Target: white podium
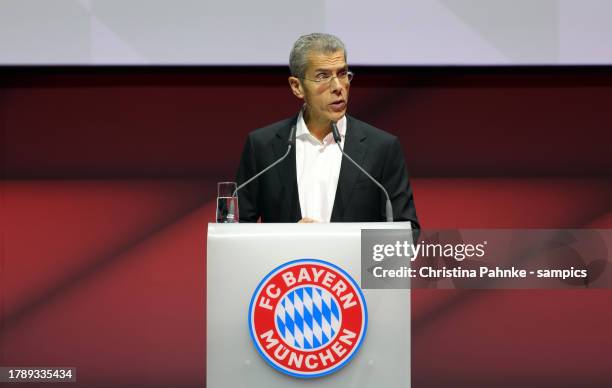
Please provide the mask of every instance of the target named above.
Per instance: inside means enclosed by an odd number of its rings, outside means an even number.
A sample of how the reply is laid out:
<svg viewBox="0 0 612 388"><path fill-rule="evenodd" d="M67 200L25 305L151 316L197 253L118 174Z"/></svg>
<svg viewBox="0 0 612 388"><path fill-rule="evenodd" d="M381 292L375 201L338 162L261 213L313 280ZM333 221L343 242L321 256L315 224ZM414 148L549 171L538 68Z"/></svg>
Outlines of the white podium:
<svg viewBox="0 0 612 388"><path fill-rule="evenodd" d="M410 290L363 290L368 312L367 332L360 348L346 365L334 373L317 378L303 379L284 374L271 367L258 352L249 331L249 306L254 292L264 277L277 267L289 261L305 258L325 260L343 269L360 285L361 279L361 229L410 229L410 223L396 223L269 224L209 224L207 248L207 365L206 376L208 388L299 387L338 387L381 388L410 387Z"/></svg>

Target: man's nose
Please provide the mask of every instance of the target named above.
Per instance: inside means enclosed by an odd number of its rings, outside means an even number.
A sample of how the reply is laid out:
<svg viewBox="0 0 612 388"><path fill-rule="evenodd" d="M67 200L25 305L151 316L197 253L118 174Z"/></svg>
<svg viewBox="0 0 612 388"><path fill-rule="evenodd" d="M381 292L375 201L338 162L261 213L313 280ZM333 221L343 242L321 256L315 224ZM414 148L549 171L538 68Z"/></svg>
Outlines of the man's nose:
<svg viewBox="0 0 612 388"><path fill-rule="evenodd" d="M332 92L333 93L337 94L341 93L342 89L342 84L339 79L339 78L335 76L335 77L332 78L330 82L330 88Z"/></svg>

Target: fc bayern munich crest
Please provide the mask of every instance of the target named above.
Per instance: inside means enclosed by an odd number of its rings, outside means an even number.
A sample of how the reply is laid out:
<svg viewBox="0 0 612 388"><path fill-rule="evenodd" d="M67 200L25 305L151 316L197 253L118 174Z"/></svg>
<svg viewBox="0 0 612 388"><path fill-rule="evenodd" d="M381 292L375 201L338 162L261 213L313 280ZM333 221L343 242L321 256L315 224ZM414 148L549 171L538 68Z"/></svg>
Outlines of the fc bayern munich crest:
<svg viewBox="0 0 612 388"><path fill-rule="evenodd" d="M331 263L316 259L301 259L288 262L271 271L258 285L252 297L249 309L249 323L250 333L256 348L263 358L277 370L295 377L304 378L320 377L335 372L348 363L357 352L366 335L367 325L367 309L364 297L360 288L352 277L341 268Z"/></svg>

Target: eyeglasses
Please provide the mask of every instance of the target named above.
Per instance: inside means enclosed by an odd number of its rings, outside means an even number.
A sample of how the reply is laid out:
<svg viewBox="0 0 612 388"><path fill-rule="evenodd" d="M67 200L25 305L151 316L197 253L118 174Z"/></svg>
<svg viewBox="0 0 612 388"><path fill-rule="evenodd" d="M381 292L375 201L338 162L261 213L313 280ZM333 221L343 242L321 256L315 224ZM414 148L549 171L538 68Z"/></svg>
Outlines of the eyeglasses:
<svg viewBox="0 0 612 388"><path fill-rule="evenodd" d="M350 71L342 71L335 76L328 74L323 73L318 75L315 79L304 78L302 79L317 83L321 85L326 85L330 84L333 78L337 78L339 82L344 83L350 83L354 77L354 73Z"/></svg>

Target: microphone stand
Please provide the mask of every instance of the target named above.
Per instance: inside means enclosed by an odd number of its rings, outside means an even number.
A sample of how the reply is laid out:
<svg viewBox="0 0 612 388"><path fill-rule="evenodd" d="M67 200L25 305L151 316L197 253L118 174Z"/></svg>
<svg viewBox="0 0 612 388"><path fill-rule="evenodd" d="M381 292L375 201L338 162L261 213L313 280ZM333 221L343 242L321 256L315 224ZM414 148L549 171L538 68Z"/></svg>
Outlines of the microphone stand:
<svg viewBox="0 0 612 388"><path fill-rule="evenodd" d="M386 197L386 222L394 222L392 205L387 190L374 178L364 169L352 159L349 155L345 153L341 145L340 146L341 139L336 123L332 121L332 130L334 139L343 156L345 157L354 165L364 174L376 185L383 191Z"/></svg>

